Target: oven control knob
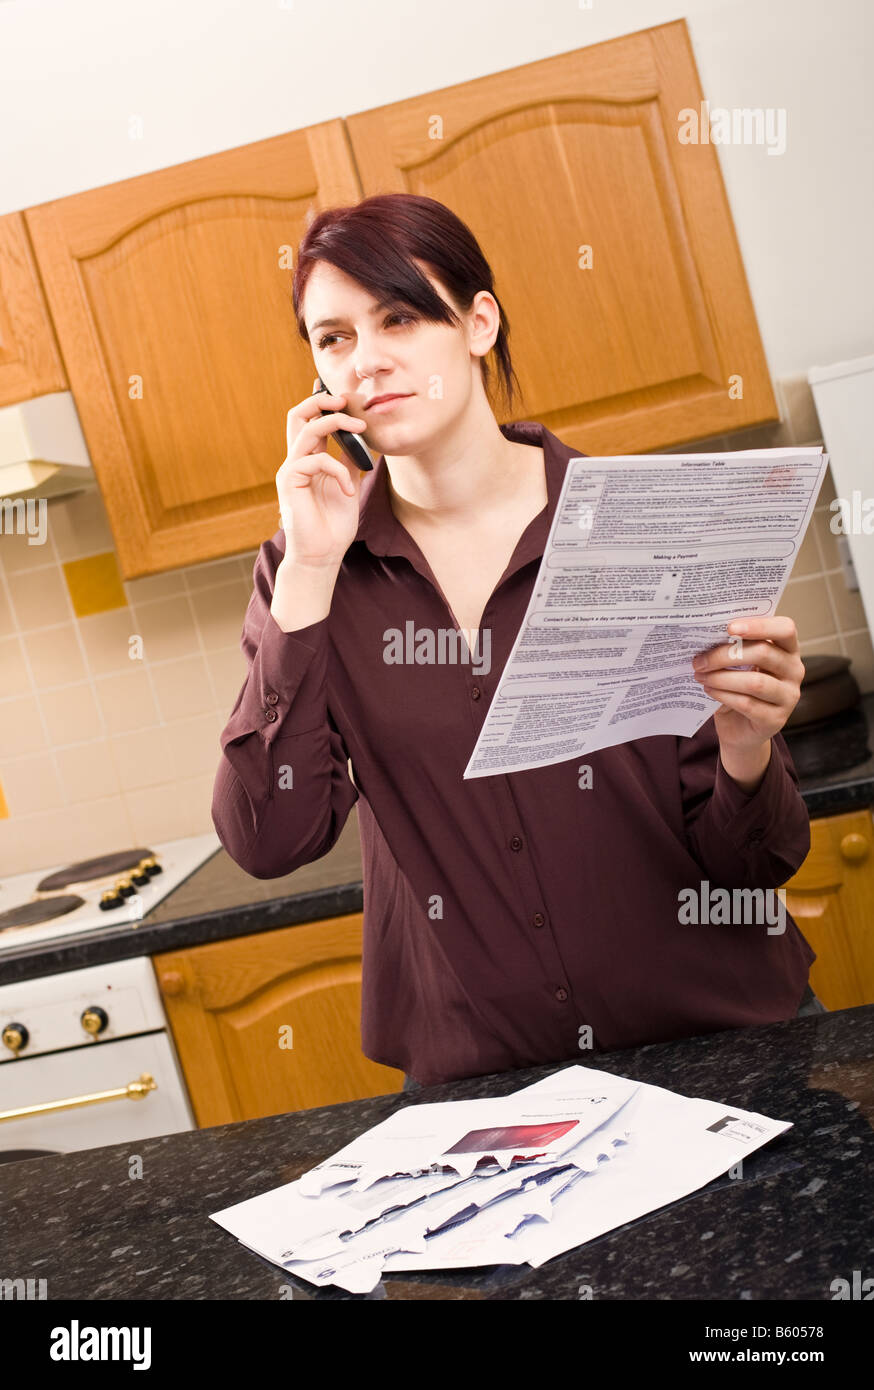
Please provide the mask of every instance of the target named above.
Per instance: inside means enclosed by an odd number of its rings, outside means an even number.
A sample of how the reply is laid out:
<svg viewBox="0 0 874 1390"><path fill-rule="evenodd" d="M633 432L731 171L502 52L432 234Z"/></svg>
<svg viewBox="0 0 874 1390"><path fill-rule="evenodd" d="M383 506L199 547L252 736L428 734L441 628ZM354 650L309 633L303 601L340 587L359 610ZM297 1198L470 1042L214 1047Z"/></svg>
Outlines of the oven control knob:
<svg viewBox="0 0 874 1390"><path fill-rule="evenodd" d="M101 1007L91 1006L82 1013L80 1020L85 1031L94 1036L104 1031L108 1024L108 1015Z"/></svg>
<svg viewBox="0 0 874 1390"><path fill-rule="evenodd" d="M20 1050L26 1046L29 1040L29 1031L22 1023L13 1022L4 1027L2 1033L2 1040L4 1045L17 1056Z"/></svg>

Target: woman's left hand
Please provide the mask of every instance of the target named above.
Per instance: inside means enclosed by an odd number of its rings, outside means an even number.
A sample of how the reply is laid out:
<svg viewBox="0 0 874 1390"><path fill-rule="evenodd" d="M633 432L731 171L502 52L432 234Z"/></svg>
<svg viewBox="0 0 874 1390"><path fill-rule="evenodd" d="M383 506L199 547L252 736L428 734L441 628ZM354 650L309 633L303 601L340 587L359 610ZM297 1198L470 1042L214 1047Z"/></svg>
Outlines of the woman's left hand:
<svg viewBox="0 0 874 1390"><path fill-rule="evenodd" d="M721 706L713 715L722 753L737 760L761 750L784 725L798 701L805 669L802 663L795 622L789 617L746 617L728 623L728 632L736 637L696 655L693 661L694 675L711 697L721 701ZM737 670L738 663L753 665L753 670Z"/></svg>

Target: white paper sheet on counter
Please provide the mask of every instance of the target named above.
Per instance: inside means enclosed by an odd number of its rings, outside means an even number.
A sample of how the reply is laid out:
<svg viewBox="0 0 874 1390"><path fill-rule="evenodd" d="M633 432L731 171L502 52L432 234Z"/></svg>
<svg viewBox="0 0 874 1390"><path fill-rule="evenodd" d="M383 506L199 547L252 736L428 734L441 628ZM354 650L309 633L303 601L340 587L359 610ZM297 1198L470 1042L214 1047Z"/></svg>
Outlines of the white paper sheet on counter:
<svg viewBox="0 0 874 1390"><path fill-rule="evenodd" d="M668 734L691 737L720 706L692 677L692 655L728 638L727 623L744 615L773 616L804 538L829 461L821 446L691 455L652 455L570 459L530 602L463 778L500 774L548 765L641 737Z"/></svg>
<svg viewBox="0 0 874 1390"><path fill-rule="evenodd" d="M503 1099L407 1106L299 1179L210 1216L255 1252L316 1286L333 1284L353 1292L370 1292L386 1270L424 1270L499 1263L539 1263L696 1190L792 1125L722 1103L683 1096L664 1089L575 1064ZM545 1137L539 1145L516 1143L534 1123ZM477 1169L451 1167L461 1157L475 1156Z"/></svg>

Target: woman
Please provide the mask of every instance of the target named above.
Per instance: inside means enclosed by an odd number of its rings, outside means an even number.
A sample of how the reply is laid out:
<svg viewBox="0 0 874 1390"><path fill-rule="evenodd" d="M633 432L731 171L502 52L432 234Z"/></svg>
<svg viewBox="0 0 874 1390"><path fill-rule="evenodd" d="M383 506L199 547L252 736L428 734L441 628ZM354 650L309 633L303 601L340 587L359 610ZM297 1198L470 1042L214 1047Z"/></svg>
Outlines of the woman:
<svg viewBox="0 0 874 1390"><path fill-rule="evenodd" d="M408 1086L586 1057L589 1052L787 1019L813 1000L806 982L814 954L793 922L690 925L677 911L682 894L712 887L773 889L793 875L809 851L809 818L780 730L798 699L803 670L794 623L788 618L748 619L744 657L756 670L730 669L728 639L710 651L696 678L722 705L693 738L654 736L588 754L583 778L578 759L511 775L461 778L527 607L571 449L535 421L498 426L488 395L491 352L510 404L514 394L507 326L488 265L469 229L446 207L430 198L392 193L317 215L300 245L293 292L299 330L332 394L306 398L287 414L288 455L277 474L281 529L260 547L241 643L250 669L222 737L212 819L228 853L254 877L282 876L330 851L357 801L365 882L361 1044L367 1057L406 1072ZM326 452L326 436L340 427L360 433L379 459L368 474ZM478 639L451 647L458 628Z"/></svg>

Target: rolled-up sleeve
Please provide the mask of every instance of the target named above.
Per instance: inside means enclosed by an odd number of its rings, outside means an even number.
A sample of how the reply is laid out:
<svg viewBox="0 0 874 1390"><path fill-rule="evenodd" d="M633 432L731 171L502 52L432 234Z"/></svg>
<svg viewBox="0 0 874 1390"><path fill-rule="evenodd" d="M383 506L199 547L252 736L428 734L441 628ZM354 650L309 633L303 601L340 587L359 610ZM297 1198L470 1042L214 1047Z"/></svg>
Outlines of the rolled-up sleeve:
<svg viewBox="0 0 874 1390"><path fill-rule="evenodd" d="M746 794L723 767L714 723L711 718L692 738L677 737L683 810L687 839L693 856L713 883L725 887L775 888L787 882L802 864L810 849L810 826L809 815L787 743L780 733L773 736L770 760L759 787Z"/></svg>
<svg viewBox="0 0 874 1390"><path fill-rule="evenodd" d="M240 645L249 665L247 676L220 737L221 757L213 789L212 818L218 836L230 856L253 877L278 877L323 856L333 847L359 794L349 775L349 755L327 705L327 679L330 643L328 618L292 632L284 632L270 612L276 571L283 554L275 539L262 543L253 570L254 587L244 620Z"/></svg>

